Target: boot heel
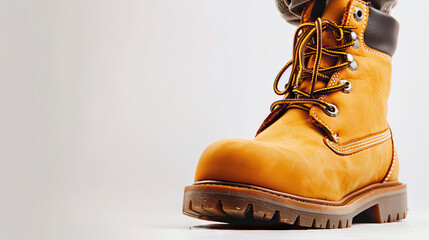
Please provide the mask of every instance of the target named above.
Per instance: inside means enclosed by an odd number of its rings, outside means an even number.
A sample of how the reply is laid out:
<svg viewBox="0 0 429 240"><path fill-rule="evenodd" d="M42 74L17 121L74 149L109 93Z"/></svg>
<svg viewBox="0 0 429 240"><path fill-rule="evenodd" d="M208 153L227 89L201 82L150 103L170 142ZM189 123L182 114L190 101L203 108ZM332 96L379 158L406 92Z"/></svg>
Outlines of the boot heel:
<svg viewBox="0 0 429 240"><path fill-rule="evenodd" d="M404 190L392 195L381 197L376 200L376 204L369 208L363 211L359 214L353 218L353 223L380 223L393 222L401 220L406 218L408 208L407 207L407 194L406 190Z"/></svg>

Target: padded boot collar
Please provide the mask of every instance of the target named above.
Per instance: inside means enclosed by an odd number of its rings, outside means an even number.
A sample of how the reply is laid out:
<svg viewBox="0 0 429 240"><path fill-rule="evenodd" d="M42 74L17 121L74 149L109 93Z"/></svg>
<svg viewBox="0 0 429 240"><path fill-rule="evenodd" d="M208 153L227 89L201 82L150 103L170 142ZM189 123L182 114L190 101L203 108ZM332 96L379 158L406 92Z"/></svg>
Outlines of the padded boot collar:
<svg viewBox="0 0 429 240"><path fill-rule="evenodd" d="M373 7L369 7L368 22L365 32L364 37L366 44L370 47L390 55L391 57L394 54L397 46L397 41L399 29L399 24L396 19L391 16L380 11Z"/></svg>

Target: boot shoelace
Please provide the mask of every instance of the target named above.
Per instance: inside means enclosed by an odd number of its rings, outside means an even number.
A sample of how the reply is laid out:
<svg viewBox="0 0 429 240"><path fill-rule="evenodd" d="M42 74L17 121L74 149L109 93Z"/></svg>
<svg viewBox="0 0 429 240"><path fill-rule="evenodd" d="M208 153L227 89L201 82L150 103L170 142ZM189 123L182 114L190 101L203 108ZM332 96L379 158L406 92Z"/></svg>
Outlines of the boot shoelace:
<svg viewBox="0 0 429 240"><path fill-rule="evenodd" d="M345 50L353 45L358 41L355 33L351 29L356 27L339 25L329 20L323 20L319 18L313 23L305 23L300 25L296 31L294 41L293 59L286 64L281 70L277 76L274 83L274 90L277 95L285 95L283 99L275 102L271 105L272 113L277 107L281 106L289 108L299 108L308 111L312 108L307 105L316 105L320 107L327 113L337 111L336 106L320 99L321 95L326 95L333 92L344 90L351 87L349 81L341 81L338 85L315 89L316 82L321 80L327 83L335 72L350 66L354 60L351 54L346 53ZM333 31L337 42L345 42L344 44L330 47L322 47L322 31ZM278 90L278 84L283 74L291 65L292 67L290 78L283 91ZM322 55L333 57L337 59L337 63L333 66L325 67L320 66ZM303 81L311 78L310 92L299 89ZM345 33L354 34L350 41L343 40ZM311 69L307 68L306 66L311 58L315 61ZM338 61L340 57L344 57L349 60Z"/></svg>

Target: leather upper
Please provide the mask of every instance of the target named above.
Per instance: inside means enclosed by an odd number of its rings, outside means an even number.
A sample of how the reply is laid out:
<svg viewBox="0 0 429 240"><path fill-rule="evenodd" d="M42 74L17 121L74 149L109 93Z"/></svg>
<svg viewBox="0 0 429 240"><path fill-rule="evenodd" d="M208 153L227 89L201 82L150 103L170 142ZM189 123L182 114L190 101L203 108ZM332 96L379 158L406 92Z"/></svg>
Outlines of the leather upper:
<svg viewBox="0 0 429 240"><path fill-rule="evenodd" d="M323 18L347 25L355 26L361 44L357 50L352 47L346 50L353 55L358 65L357 71L353 71L347 68L334 74L328 85L336 85L340 79L347 79L352 85L351 93L336 92L322 98L338 107L339 113L337 117L328 117L319 106L315 106L308 112L294 108L288 110L252 140L242 139L227 139L218 141L212 144L203 152L196 170L195 180L220 180L250 184L301 196L329 200L339 200L350 193L372 183L397 180L398 175L398 161L394 151L387 119L387 100L390 92L391 76L391 56L366 46L364 34L368 21L356 21L353 17L354 8L359 7L364 10L364 19L368 19L369 7L363 2L356 0L328 1ZM336 146L328 146L330 142ZM347 150L346 154L340 153Z"/></svg>

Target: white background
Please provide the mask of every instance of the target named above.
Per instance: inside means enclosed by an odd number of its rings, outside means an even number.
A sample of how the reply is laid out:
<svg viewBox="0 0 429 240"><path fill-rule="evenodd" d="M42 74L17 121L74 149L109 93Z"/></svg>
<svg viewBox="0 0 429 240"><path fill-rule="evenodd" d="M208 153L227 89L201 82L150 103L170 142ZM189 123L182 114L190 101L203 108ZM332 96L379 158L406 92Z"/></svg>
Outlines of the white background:
<svg viewBox="0 0 429 240"><path fill-rule="evenodd" d="M256 0L0 0L0 239L154 239L165 237L169 239L236 238L274 238L327 236L331 237L356 236L368 238L374 236L389 238L428 234L428 175L429 159L427 155L429 130L427 126L428 108L428 31L426 26L429 6L428 1L401 1L392 13L401 23L399 46L393 62L393 81L389 112L389 118L399 154L401 169L400 180L409 184L409 218L403 222L383 225L356 225L347 230L271 231L241 231L213 230L196 227L210 223L190 219L181 215L183 187L193 182L194 171L200 154L208 144L218 139L232 137L252 138L260 124L269 112L269 105L277 98L272 89L273 77L291 57L291 45L295 27L286 23L279 15L273 1Z"/></svg>

